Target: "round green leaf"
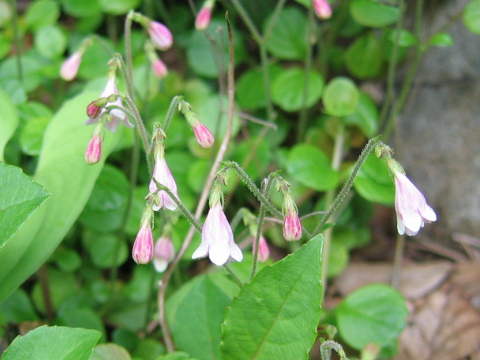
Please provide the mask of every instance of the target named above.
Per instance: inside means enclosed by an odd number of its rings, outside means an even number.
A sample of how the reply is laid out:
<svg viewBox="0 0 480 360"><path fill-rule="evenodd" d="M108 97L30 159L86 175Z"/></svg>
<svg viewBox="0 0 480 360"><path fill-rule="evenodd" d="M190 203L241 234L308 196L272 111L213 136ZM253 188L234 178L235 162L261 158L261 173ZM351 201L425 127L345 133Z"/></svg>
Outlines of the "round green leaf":
<svg viewBox="0 0 480 360"><path fill-rule="evenodd" d="M259 69L253 69L244 73L239 79L236 84L236 88L235 93L237 101L241 108L245 109L254 110L260 108L266 107L266 99L263 72ZM281 73L280 66L271 66L269 70L270 80L271 83L277 74Z"/></svg>
<svg viewBox="0 0 480 360"><path fill-rule="evenodd" d="M110 343L106 344L101 344L96 346L93 350L92 355L89 360L131 360L129 353L122 347L116 344Z"/></svg>
<svg viewBox="0 0 480 360"><path fill-rule="evenodd" d="M23 322L32 321L39 321L38 316L33 307L29 297L23 289L19 288L6 300L0 305L0 313L4 318L7 322L16 323L18 324Z"/></svg>
<svg viewBox="0 0 480 360"><path fill-rule="evenodd" d="M52 257L52 259L58 267L60 269L65 272L71 272L75 271L81 267L82 263L82 259L78 253L75 250L63 247L59 247L55 252Z"/></svg>
<svg viewBox="0 0 480 360"><path fill-rule="evenodd" d="M99 234L88 232L83 235L83 242L95 266L102 268L109 268L113 266L115 254L118 254L116 264L117 266L121 265L127 260L128 256L129 250L125 241L120 241L118 237L112 234ZM139 226L137 222L137 231Z"/></svg>
<svg viewBox="0 0 480 360"><path fill-rule="evenodd" d="M97 330L102 333L104 338L105 338L106 331L105 326L102 320L98 314L90 308L86 306L79 307L75 307L69 306L59 311L58 318L57 320L59 325L69 326L70 328L76 327Z"/></svg>
<svg viewBox="0 0 480 360"><path fill-rule="evenodd" d="M97 40L92 44L94 45L89 46L83 56L82 61L80 67L78 71L78 76L87 79L95 79L100 77L104 77L107 72L108 68L107 64L110 58L110 56L100 44ZM105 41L108 43L108 40Z"/></svg>
<svg viewBox="0 0 480 360"><path fill-rule="evenodd" d="M355 112L347 116L344 120L346 124L351 125L355 125L359 127L367 137L372 137L376 134L378 127L378 116L379 118L378 110L374 102L366 93L360 92L359 99L356 107Z"/></svg>
<svg viewBox="0 0 480 360"><path fill-rule="evenodd" d="M307 19L305 13L294 7L286 7L281 12L276 19L269 38L266 44L268 50L275 56L281 59L294 60L302 60L305 58L306 50L306 39ZM265 23L264 29L270 26L271 16Z"/></svg>
<svg viewBox="0 0 480 360"><path fill-rule="evenodd" d="M38 117L40 118L35 118L29 121L23 128L19 138L20 145L24 153L32 156L36 156L40 153L42 142L43 137L43 133L47 126L50 119L43 117Z"/></svg>
<svg viewBox="0 0 480 360"><path fill-rule="evenodd" d="M35 32L44 26L55 25L60 15L60 8L58 2L51 0L34 0L28 7L25 16L25 20L28 26Z"/></svg>
<svg viewBox="0 0 480 360"><path fill-rule="evenodd" d="M434 35L429 39L428 44L432 46L443 47L448 47L453 45L454 41L451 35L447 33L438 33Z"/></svg>
<svg viewBox="0 0 480 360"><path fill-rule="evenodd" d="M351 44L347 50L345 59L348 70L355 76L362 79L379 76L383 68L382 53L380 43L376 38L374 33L371 32L357 39Z"/></svg>
<svg viewBox="0 0 480 360"><path fill-rule="evenodd" d="M54 26L45 26L40 29L35 35L34 41L35 47L39 53L43 56L48 59L53 59L58 57L63 54L66 48L67 42L66 36L63 33L58 27Z"/></svg>
<svg viewBox="0 0 480 360"><path fill-rule="evenodd" d="M313 145L304 144L300 144L293 147L288 156L287 165L287 172L297 181L303 185L319 191L334 189L337 184L338 175L337 172L333 170L327 157L323 152Z"/></svg>
<svg viewBox="0 0 480 360"><path fill-rule="evenodd" d="M398 42L399 46L406 47L414 46L418 43L414 35L409 31L405 29L401 29L398 33ZM390 32L389 36L389 40L393 42L393 44L396 40L397 34L397 30L396 32L395 30Z"/></svg>
<svg viewBox="0 0 480 360"><path fill-rule="evenodd" d="M463 20L466 26L472 33L476 34L480 34L480 0L473 0L466 6L464 12L463 16Z"/></svg>
<svg viewBox="0 0 480 360"><path fill-rule="evenodd" d="M391 6L387 5L371 0L353 0L350 5L350 13L355 21L362 25L372 27L383 27L394 23L398 20L400 13L399 9L392 4Z"/></svg>
<svg viewBox="0 0 480 360"><path fill-rule="evenodd" d="M105 13L116 15L126 14L129 10L137 8L141 2L141 0L99 0L100 5Z"/></svg>
<svg viewBox="0 0 480 360"><path fill-rule="evenodd" d="M129 183L124 173L110 165L106 165L102 171L97 181L89 199L79 219L82 224L92 230L99 232L108 232L117 230L122 226L123 216L126 209L127 200L129 188Z"/></svg>
<svg viewBox="0 0 480 360"><path fill-rule="evenodd" d="M346 116L352 114L356 109L359 98L359 92L354 82L348 78L338 77L330 81L323 93L322 97L326 113L333 116L340 117Z"/></svg>
<svg viewBox="0 0 480 360"><path fill-rule="evenodd" d="M360 289L351 294L338 305L336 312L338 329L340 334L345 342L352 347L358 350L362 350L366 344L373 343L377 344L381 347L387 345L397 338L405 326L408 314L405 299L394 289L385 285L375 284Z"/></svg>
<svg viewBox="0 0 480 360"><path fill-rule="evenodd" d="M329 255L329 264L327 274L327 278L332 278L338 276L345 268L348 263L349 259L349 253L347 248L343 244L332 242Z"/></svg>
<svg viewBox="0 0 480 360"><path fill-rule="evenodd" d="M61 0L64 10L68 14L77 17L85 17L94 16L101 12L102 10L98 0L84 0L80 1L76 0Z"/></svg>
<svg viewBox="0 0 480 360"><path fill-rule="evenodd" d="M300 68L289 68L291 69L284 70L275 80L272 85L272 99L274 103L282 108L283 110L292 112L300 110L303 106L309 107L315 104L320 99L324 85L324 78L317 72L312 70L308 76L308 87L305 105L303 101L304 85L306 78L304 70Z"/></svg>
<svg viewBox="0 0 480 360"><path fill-rule="evenodd" d="M16 58L12 57L8 58L0 63L0 88L7 92L15 103L25 102L25 91L29 92L37 88L42 82L44 78L43 74L44 64L36 51L30 51L22 57L22 61L23 81L21 85L18 81Z"/></svg>
<svg viewBox="0 0 480 360"><path fill-rule="evenodd" d="M354 182L355 189L361 196L370 201L390 205L394 203L395 187L384 162L376 157L373 153L366 160L358 172Z"/></svg>

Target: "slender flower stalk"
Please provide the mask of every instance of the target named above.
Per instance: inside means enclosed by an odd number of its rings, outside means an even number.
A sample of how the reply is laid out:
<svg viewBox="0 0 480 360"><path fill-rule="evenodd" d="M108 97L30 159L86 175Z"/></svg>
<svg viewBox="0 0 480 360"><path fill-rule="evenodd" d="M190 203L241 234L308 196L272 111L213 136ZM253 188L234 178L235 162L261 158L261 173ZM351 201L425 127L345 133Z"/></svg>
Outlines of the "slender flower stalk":
<svg viewBox="0 0 480 360"><path fill-rule="evenodd" d="M155 164L153 172L153 177L158 183L163 185L166 187L178 198L176 183L165 160L164 149L163 145L159 144L155 150ZM152 179L149 185L149 191L153 196L154 199L153 210L156 211L163 207L172 211L176 210L178 206L165 190L159 190L154 180Z"/></svg>
<svg viewBox="0 0 480 360"><path fill-rule="evenodd" d="M161 273L165 271L169 263L172 262L175 256L174 246L170 238L166 237L162 237L157 240L155 246L153 263L156 271Z"/></svg>
<svg viewBox="0 0 480 360"><path fill-rule="evenodd" d="M141 222L141 226L139 231L136 237L132 250L132 257L137 264L147 264L152 260L153 256L153 234L152 229L153 215L153 211L151 207L147 206L144 211Z"/></svg>

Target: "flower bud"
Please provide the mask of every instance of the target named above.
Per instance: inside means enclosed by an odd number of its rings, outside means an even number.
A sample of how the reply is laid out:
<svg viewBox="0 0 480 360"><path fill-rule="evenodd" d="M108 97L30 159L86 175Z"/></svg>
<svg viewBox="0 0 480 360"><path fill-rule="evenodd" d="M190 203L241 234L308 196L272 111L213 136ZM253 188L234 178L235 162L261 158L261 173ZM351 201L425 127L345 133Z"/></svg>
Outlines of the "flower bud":
<svg viewBox="0 0 480 360"><path fill-rule="evenodd" d="M158 58L156 58L152 63L152 69L154 73L159 79L163 78L168 74L168 70L165 64Z"/></svg>
<svg viewBox="0 0 480 360"><path fill-rule="evenodd" d="M154 21L150 21L148 24L148 31L152 42L155 47L161 50L166 50L172 46L173 42L173 37L171 33L168 28L164 25L158 22Z"/></svg>
<svg viewBox="0 0 480 360"><path fill-rule="evenodd" d="M69 81L75 78L75 76L76 76L82 60L82 52L78 51L76 51L68 58L64 61L61 67L60 71L60 75L64 80Z"/></svg>
<svg viewBox="0 0 480 360"><path fill-rule="evenodd" d="M167 237L162 237L157 240L155 247L153 263L155 268L157 272L164 272L170 262L174 260L175 255L174 248L172 241Z"/></svg>
<svg viewBox="0 0 480 360"><path fill-rule="evenodd" d="M103 108L104 105L105 107L106 102L101 107L97 99L96 101L92 101L87 107L86 112L88 117L92 119L96 118L100 113ZM100 98L103 99L105 98Z"/></svg>
<svg viewBox="0 0 480 360"><path fill-rule="evenodd" d="M95 129L89 142L86 149L85 155L85 159L88 164L94 164L100 161L102 154L102 147L103 129L103 125L99 124Z"/></svg>
<svg viewBox="0 0 480 360"><path fill-rule="evenodd" d="M212 147L214 142L214 138L212 134L208 128L203 124L201 122L197 122L197 123L193 128L195 136L196 139L199 145L203 148L208 148Z"/></svg>
<svg viewBox="0 0 480 360"><path fill-rule="evenodd" d="M139 231L136 237L132 250L132 257L137 264L146 264L152 260L153 256L153 234L152 229L153 211L150 206L147 206L142 216L141 226Z"/></svg>
<svg viewBox="0 0 480 360"><path fill-rule="evenodd" d="M201 9L197 15L195 22L195 26L197 30L203 30L207 28L210 23L213 8L214 4L214 1L210 0L206 0L203 5Z"/></svg>
<svg viewBox="0 0 480 360"><path fill-rule="evenodd" d="M155 152L155 163L153 173L153 178L150 182L149 187L149 191L151 194L156 193L158 194L152 198L157 198L153 206L153 210L156 211L163 207L172 211L176 210L178 206L165 190L158 190L157 182L166 187L178 198L177 190L177 186L174 178L170 171L165 159L164 150L162 145L159 145Z"/></svg>
<svg viewBox="0 0 480 360"><path fill-rule="evenodd" d="M283 208L284 216L284 223L283 232L284 238L288 241L292 241L301 239L302 234L302 226L300 220L298 216L298 211L295 203L290 193L285 191L284 196Z"/></svg>
<svg viewBox="0 0 480 360"><path fill-rule="evenodd" d="M316 16L320 19L328 19L330 18L332 14L332 10L330 5L327 0L313 0L313 5Z"/></svg>
<svg viewBox="0 0 480 360"><path fill-rule="evenodd" d="M265 238L261 235L259 240L258 257L258 261L263 262L267 261L269 257L270 253L268 245ZM256 247L255 237L254 239L253 237L252 246L252 254L255 255Z"/></svg>

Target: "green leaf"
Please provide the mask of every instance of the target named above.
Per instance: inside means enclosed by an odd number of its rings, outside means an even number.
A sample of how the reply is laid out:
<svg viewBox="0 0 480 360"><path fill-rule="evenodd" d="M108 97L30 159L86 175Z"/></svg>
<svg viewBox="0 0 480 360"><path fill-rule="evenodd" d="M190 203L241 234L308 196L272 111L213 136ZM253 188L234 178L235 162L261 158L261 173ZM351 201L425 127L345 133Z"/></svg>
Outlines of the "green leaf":
<svg viewBox="0 0 480 360"><path fill-rule="evenodd" d="M58 325L73 327L79 327L87 329L91 329L96 330L102 333L103 340L106 338L106 331L105 326L102 320L98 314L93 310L90 307L84 306L80 307L68 307L61 310L58 315L57 321Z"/></svg>
<svg viewBox="0 0 480 360"><path fill-rule="evenodd" d="M24 174L20 168L10 165L6 165L0 162L0 188L2 189L0 193L0 250L4 247L7 242L45 200L51 196L42 186L32 181L31 178Z"/></svg>
<svg viewBox="0 0 480 360"><path fill-rule="evenodd" d="M122 347L118 345L111 343L106 344L101 344L96 346L93 350L92 355L89 360L131 360L129 353Z"/></svg>
<svg viewBox="0 0 480 360"><path fill-rule="evenodd" d="M94 16L101 12L101 8L98 0L84 0L80 1L76 0L60 0L63 6L64 11L68 14L77 17L89 17Z"/></svg>
<svg viewBox="0 0 480 360"><path fill-rule="evenodd" d="M334 189L337 184L338 176L337 172L333 170L327 157L322 151L313 145L305 144L300 144L293 147L288 155L287 166L287 172L296 180L303 185L319 191Z"/></svg>
<svg viewBox="0 0 480 360"><path fill-rule="evenodd" d="M83 56L81 64L78 71L78 76L85 79L89 79L104 78L108 70L107 64L110 59L110 54L106 52L104 48L100 45L98 41L94 41L93 45L89 46L85 52ZM106 43L109 44L109 40L105 39ZM96 99L100 94L98 92Z"/></svg>
<svg viewBox="0 0 480 360"><path fill-rule="evenodd" d="M432 46L443 47L448 47L453 45L454 41L451 35L447 33L438 33L434 35L428 40L428 44Z"/></svg>
<svg viewBox="0 0 480 360"><path fill-rule="evenodd" d="M463 20L466 26L472 33L480 35L480 0L473 0L466 6L463 15Z"/></svg>
<svg viewBox="0 0 480 360"><path fill-rule="evenodd" d="M356 109L359 99L359 92L354 82L348 78L342 77L337 77L329 82L324 91L322 97L326 113L336 117L343 117L352 114Z"/></svg>
<svg viewBox="0 0 480 360"><path fill-rule="evenodd" d="M236 88L235 93L237 101L241 108L246 109L253 110L266 107L266 99L263 72L259 69L252 69L242 74L236 84ZM270 82L273 82L277 75L282 72L281 67L273 64L269 69Z"/></svg>
<svg viewBox="0 0 480 360"><path fill-rule="evenodd" d="M19 138L19 142L23 152L28 155L36 156L40 153L43 137L43 133L47 126L50 119L43 117L38 117L40 118L35 118L26 123L21 132Z"/></svg>
<svg viewBox="0 0 480 360"><path fill-rule="evenodd" d="M83 238L83 242L95 266L102 268L109 268L113 266L115 254L117 254L117 266L122 265L128 257L129 250L125 241L121 241L115 234L101 234L90 232L85 232ZM138 219L136 227L138 232L139 225L139 221ZM143 207L145 207L145 199L143 202ZM146 193L142 194L144 198Z"/></svg>
<svg viewBox="0 0 480 360"><path fill-rule="evenodd" d="M1 115L2 131L0 131L0 161L4 161L4 150L5 146L13 134L18 125L18 119L14 105L12 101L8 95L4 91L0 89L0 101Z"/></svg>
<svg viewBox="0 0 480 360"><path fill-rule="evenodd" d="M190 357L187 353L181 352L174 352L160 357L155 360L194 360L194 359Z"/></svg>
<svg viewBox="0 0 480 360"><path fill-rule="evenodd" d="M28 26L35 32L44 26L55 25L60 15L60 9L59 5L56 1L52 0L36 0L28 5L25 16L25 20Z"/></svg>
<svg viewBox="0 0 480 360"><path fill-rule="evenodd" d="M224 360L270 359L308 359L308 353L314 342L317 334L317 326L320 319L322 290L321 280L322 248L323 243L321 233L311 240L294 253L272 265L266 267L259 272L251 283L245 284L237 298L233 300L231 307L227 310L223 330L221 351Z"/></svg>
<svg viewBox="0 0 480 360"><path fill-rule="evenodd" d="M390 25L394 23L398 20L400 13L399 9L394 6L388 6L372 0L353 0L350 4L350 12L354 20L360 24L366 26L378 28Z"/></svg>
<svg viewBox="0 0 480 360"><path fill-rule="evenodd" d="M379 76L383 68L382 53L380 43L376 38L374 33L371 32L357 39L351 44L347 50L345 59L348 70L355 76L361 79L369 78Z"/></svg>
<svg viewBox="0 0 480 360"><path fill-rule="evenodd" d="M292 60L302 60L305 58L306 50L306 39L307 19L305 13L296 8L292 7L287 7L283 9L275 20L276 21L271 31L271 34L266 43L267 49L275 56L281 59ZM269 25L272 18L270 17L265 23L265 30Z"/></svg>
<svg viewBox="0 0 480 360"><path fill-rule="evenodd" d="M141 0L99 0L100 5L105 13L116 15L120 15L128 13L129 10L137 8L141 2Z"/></svg>
<svg viewBox="0 0 480 360"><path fill-rule="evenodd" d="M361 196L370 201L388 205L394 204L395 187L384 161L379 159L372 153L365 161L365 162L358 172L354 182L354 188Z"/></svg>
<svg viewBox="0 0 480 360"><path fill-rule="evenodd" d="M7 349L2 356L2 360L17 360L21 359L36 360L88 360L94 347L101 335L98 331L76 328L42 326L29 332L23 336L18 336Z"/></svg>
<svg viewBox="0 0 480 360"><path fill-rule="evenodd" d="M405 300L400 293L388 286L379 284L367 286L356 291L343 300L338 306L336 310L337 324L339 332L345 342L352 347L358 350L362 350L366 344L374 343L382 347L389 344L398 337L405 326L408 314Z"/></svg>
<svg viewBox="0 0 480 360"><path fill-rule="evenodd" d="M226 308L230 303L230 298L221 290L206 276L201 276L194 284L178 306L174 322L171 325L175 343L179 350L184 351L201 360L221 359L220 353L221 325L223 321Z"/></svg>
<svg viewBox="0 0 480 360"><path fill-rule="evenodd" d="M165 354L165 348L162 343L158 340L147 338L140 340L140 341L132 355L135 359L139 358L143 360L155 360L161 355Z"/></svg>
<svg viewBox="0 0 480 360"><path fill-rule="evenodd" d="M220 110L225 109L228 103L226 96L221 96L217 95L212 95L207 98L194 109L200 119L211 131L215 136L215 142L220 143L225 133L227 121L227 114ZM237 134L240 129L240 121L238 117L234 115L233 119L232 130L232 135ZM192 133L189 135L193 137Z"/></svg>
<svg viewBox="0 0 480 360"><path fill-rule="evenodd" d="M123 128L119 128L115 134L107 133L103 142L103 158L98 164L92 165L86 164L84 158L85 149L91 136L92 128L83 124L85 120L85 107L94 99L98 97L98 92L82 93L71 100L65 102L49 124L44 136L43 145L34 179L48 189L54 196L43 206L33 214L31 218L0 251L0 303L11 294L15 289L44 263L65 236L81 212L88 199L105 160L112 150L123 132Z"/></svg>
<svg viewBox="0 0 480 360"><path fill-rule="evenodd" d="M34 40L36 50L43 56L48 59L53 59L57 58L64 53L67 44L67 40L65 35L58 27L54 26L45 26L40 29L35 35Z"/></svg>
<svg viewBox="0 0 480 360"><path fill-rule="evenodd" d="M39 321L38 316L33 307L29 297L23 289L17 289L4 303L0 305L0 313L7 322L16 323L18 324L23 322L32 321Z"/></svg>
<svg viewBox="0 0 480 360"><path fill-rule="evenodd" d="M29 92L37 88L42 82L44 78L43 73L44 65L36 52L31 51L21 57L23 76L23 81L21 85L18 81L16 58L12 57L8 58L0 64L0 88L7 92L15 103L19 103L26 100L25 91Z"/></svg>
<svg viewBox="0 0 480 360"><path fill-rule="evenodd" d="M320 99L324 85L324 77L314 70L312 70L308 76L308 86L305 104L303 104L303 95L306 78L304 70L296 67L284 70L281 74L278 75L272 85L272 99L274 103L282 108L283 110L292 112L300 110L303 106L310 107L316 103Z"/></svg>
<svg viewBox="0 0 480 360"><path fill-rule="evenodd" d="M103 233L117 230L123 225L123 217L126 210L129 188L129 183L124 173L110 165L106 165L101 172L88 201L78 220L86 227L92 230Z"/></svg>
<svg viewBox="0 0 480 360"><path fill-rule="evenodd" d="M367 137L372 137L376 134L378 127L378 116L379 118L378 110L374 102L366 93L360 92L359 99L354 113L344 118L345 123L349 125L355 125L359 127Z"/></svg>
<svg viewBox="0 0 480 360"><path fill-rule="evenodd" d="M405 29L400 29L400 30L398 34L398 42L399 46L406 47L408 47L413 46L417 44L417 40L413 34L409 31ZM391 42L395 43L397 35L397 31L395 30L389 33L388 37Z"/></svg>

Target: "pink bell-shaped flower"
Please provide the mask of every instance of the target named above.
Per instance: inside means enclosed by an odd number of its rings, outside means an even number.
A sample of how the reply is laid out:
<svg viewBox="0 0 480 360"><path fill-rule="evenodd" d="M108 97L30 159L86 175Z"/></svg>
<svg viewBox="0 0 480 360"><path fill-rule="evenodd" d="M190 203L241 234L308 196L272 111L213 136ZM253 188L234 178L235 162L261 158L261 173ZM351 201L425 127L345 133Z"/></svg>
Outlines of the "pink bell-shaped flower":
<svg viewBox="0 0 480 360"><path fill-rule="evenodd" d="M213 9L215 1L213 0L206 0L197 15L195 21L195 28L198 30L203 30L207 28L210 23Z"/></svg>
<svg viewBox="0 0 480 360"><path fill-rule="evenodd" d="M288 241L292 241L299 240L302 235L302 226L300 220L298 216L298 211L295 203L290 193L285 191L284 196L283 208L284 216L284 221L283 234L284 238Z"/></svg>
<svg viewBox="0 0 480 360"><path fill-rule="evenodd" d="M173 43L173 37L169 29L164 25L159 22L155 21L149 21L147 30L150 36L152 42L155 47L161 50L166 50L170 48Z"/></svg>
<svg viewBox="0 0 480 360"><path fill-rule="evenodd" d="M156 77L160 79L165 77L168 73L168 70L166 66L161 59L157 58L152 62L152 68L153 72L156 76Z"/></svg>
<svg viewBox="0 0 480 360"><path fill-rule="evenodd" d="M153 237L152 226L153 212L150 206L147 206L142 217L141 226L139 231L136 237L132 250L132 257L137 264L147 264L152 260L153 256Z"/></svg>
<svg viewBox="0 0 480 360"><path fill-rule="evenodd" d="M397 230L400 235L406 234L410 236L416 235L425 223L436 221L437 217L433 209L427 205L425 197L405 175L399 170L394 168L395 196L395 208L397 216Z"/></svg>
<svg viewBox="0 0 480 360"><path fill-rule="evenodd" d="M332 10L330 5L327 0L313 0L313 5L314 11L316 15L319 19L328 19L330 18L332 14Z"/></svg>
<svg viewBox="0 0 480 360"><path fill-rule="evenodd" d="M155 163L153 173L153 177L158 183L163 185L167 187L176 197L178 197L177 190L177 186L175 181L166 162L164 154L164 150L163 146L159 146L159 148L155 152ZM158 200L157 203L153 204L153 210L156 211L163 207L172 211L177 209L177 204L173 201L165 190L159 190L156 199ZM158 189L158 188L154 180L152 179L149 185L149 190L150 194L155 193Z"/></svg>
<svg viewBox="0 0 480 360"><path fill-rule="evenodd" d="M202 240L200 245L195 251L192 256L193 259L201 258L208 255L213 264L220 266L226 263L230 257L239 262L243 260L243 255L239 247L235 244L232 230L228 221L223 211L219 196L214 196L210 197L216 199L210 202L211 206L207 215L202 231ZM216 191L214 190L212 194Z"/></svg>
<svg viewBox="0 0 480 360"><path fill-rule="evenodd" d="M197 122L193 127L194 134L197 141L199 145L203 148L208 148L212 147L214 142L214 138L212 134L208 128L202 123L198 120Z"/></svg>
<svg viewBox="0 0 480 360"><path fill-rule="evenodd" d="M266 262L269 258L270 252L268 245L265 238L261 235L259 240L258 257L258 261L262 262ZM256 245L255 238L253 238L252 243L252 253L254 256L256 249Z"/></svg>
<svg viewBox="0 0 480 360"><path fill-rule="evenodd" d="M64 61L61 67L60 71L60 75L63 79L67 81L72 81L70 80L74 79L78 72L82 59L82 57L83 53L80 51L76 51L69 57Z"/></svg>
<svg viewBox="0 0 480 360"><path fill-rule="evenodd" d="M87 147L85 154L85 159L88 164L94 164L100 161L102 154L102 139L100 135L93 135L88 144Z"/></svg>
<svg viewBox="0 0 480 360"><path fill-rule="evenodd" d="M173 261L175 256L174 247L172 241L167 237L162 237L157 240L155 246L153 263L156 271L161 273L165 271L169 263Z"/></svg>

